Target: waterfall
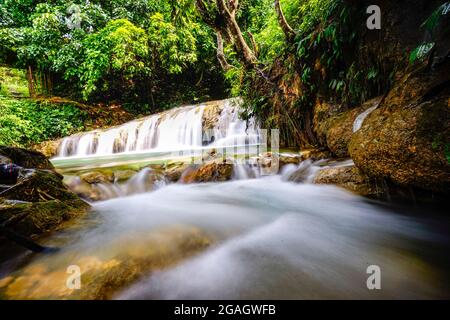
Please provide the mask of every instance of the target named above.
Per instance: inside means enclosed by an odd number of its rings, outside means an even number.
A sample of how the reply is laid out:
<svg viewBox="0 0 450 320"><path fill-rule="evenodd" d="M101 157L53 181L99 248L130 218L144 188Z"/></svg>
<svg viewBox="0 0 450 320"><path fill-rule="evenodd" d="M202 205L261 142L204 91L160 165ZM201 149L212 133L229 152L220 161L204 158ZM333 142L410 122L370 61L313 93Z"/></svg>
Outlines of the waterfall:
<svg viewBox="0 0 450 320"><path fill-rule="evenodd" d="M229 146L249 144L256 144L259 140L259 132L253 120L247 121L239 119L239 99L228 99L213 103L187 106L177 108L129 122L119 126L103 130L96 130L74 135L64 138L59 147L58 158L94 156L105 156L115 154L131 153L136 152L178 150L192 148L199 148L205 145L218 146ZM209 130L203 128L206 116L204 111L211 107L213 111L207 113L215 115L213 128Z"/></svg>

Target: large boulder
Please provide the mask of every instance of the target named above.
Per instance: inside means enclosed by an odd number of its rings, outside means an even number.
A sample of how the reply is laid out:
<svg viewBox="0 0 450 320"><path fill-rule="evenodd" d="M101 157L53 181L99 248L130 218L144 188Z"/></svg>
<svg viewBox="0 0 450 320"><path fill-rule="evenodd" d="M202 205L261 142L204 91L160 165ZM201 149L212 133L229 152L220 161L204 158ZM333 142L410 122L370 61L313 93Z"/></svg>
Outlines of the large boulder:
<svg viewBox="0 0 450 320"><path fill-rule="evenodd" d="M45 156L37 152L18 148L0 147L0 153L7 156L14 164L20 166L19 173L15 181L5 180L0 177L0 222L2 226L26 236L37 236L45 232L56 229L61 223L86 212L89 205L68 189L63 182L63 177L54 171L53 167Z"/></svg>
<svg viewBox="0 0 450 320"><path fill-rule="evenodd" d="M417 188L439 193L450 193L450 87L449 83L450 61L446 63L430 73L421 70L402 79L390 92L381 106L369 115L360 129L352 136L349 147L350 154L357 167L366 174L374 178L385 178L400 186Z"/></svg>

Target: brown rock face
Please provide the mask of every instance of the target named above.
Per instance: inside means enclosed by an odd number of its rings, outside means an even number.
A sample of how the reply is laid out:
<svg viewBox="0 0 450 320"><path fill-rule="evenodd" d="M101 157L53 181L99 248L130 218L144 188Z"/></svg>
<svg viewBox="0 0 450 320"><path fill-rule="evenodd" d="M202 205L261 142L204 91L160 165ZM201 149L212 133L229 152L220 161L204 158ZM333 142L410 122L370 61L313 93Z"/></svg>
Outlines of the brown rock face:
<svg viewBox="0 0 450 320"><path fill-rule="evenodd" d="M339 112L339 108L330 104L324 103L317 103L315 110L315 132L317 133L319 141L331 151L332 155L338 158L344 158L349 157L348 146L353 133L353 125L356 119L361 113L370 108L378 106L383 98L381 97L377 97L366 102L359 107L347 111Z"/></svg>
<svg viewBox="0 0 450 320"><path fill-rule="evenodd" d="M224 162L215 161L196 167L189 167L182 175L179 181L183 183L213 182L221 182L230 180L232 176L233 170L233 164Z"/></svg>
<svg viewBox="0 0 450 320"><path fill-rule="evenodd" d="M440 193L450 193L450 165L449 161L450 143L450 89L448 77L450 73L450 61L446 67L442 66L434 73L430 75L417 74L407 76L394 87L380 107L370 114L365 121L363 127L352 136L349 148L350 154L357 167L373 178L386 178L397 185L418 188Z"/></svg>

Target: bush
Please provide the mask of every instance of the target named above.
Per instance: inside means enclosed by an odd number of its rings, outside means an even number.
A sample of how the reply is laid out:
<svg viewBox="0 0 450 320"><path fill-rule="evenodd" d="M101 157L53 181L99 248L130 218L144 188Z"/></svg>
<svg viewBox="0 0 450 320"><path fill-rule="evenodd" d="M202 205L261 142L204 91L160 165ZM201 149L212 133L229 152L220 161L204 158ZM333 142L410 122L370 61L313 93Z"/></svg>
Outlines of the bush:
<svg viewBox="0 0 450 320"><path fill-rule="evenodd" d="M74 133L83 129L83 123L87 118L87 114L75 107L67 104L61 105L57 105L45 102L35 102L28 99L17 100L0 96L0 145L6 145L24 147L47 140L54 139Z"/></svg>

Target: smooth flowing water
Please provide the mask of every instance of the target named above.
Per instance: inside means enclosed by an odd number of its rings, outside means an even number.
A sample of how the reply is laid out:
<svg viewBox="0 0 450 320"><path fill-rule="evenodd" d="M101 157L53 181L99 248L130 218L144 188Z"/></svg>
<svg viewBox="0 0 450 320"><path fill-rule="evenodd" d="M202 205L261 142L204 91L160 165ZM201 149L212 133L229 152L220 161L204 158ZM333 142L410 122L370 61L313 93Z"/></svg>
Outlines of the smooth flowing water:
<svg viewBox="0 0 450 320"><path fill-rule="evenodd" d="M122 185L110 185L104 192L116 198L92 203L92 212L43 240L44 244L62 248L59 252L48 255L37 255L26 252L0 265L0 297L11 299L61 298L66 299L245 299L350 298L372 299L389 298L450 298L448 271L449 228L448 219L417 208L402 208L370 201L333 186L314 185L309 182L323 164L308 161L284 167L280 175L262 176L254 165L235 164L232 181L219 183L189 184L171 183L159 178L161 174L146 167ZM175 111L163 119L158 115L102 132L99 137L97 132L67 138L61 148L63 156L53 160L56 165L70 171L91 166L127 164L138 161L150 162L166 153L156 146L185 147L202 147L202 106ZM246 124L237 118L237 111L225 103L213 131L215 145L251 144L254 131L249 132ZM368 290L368 266L379 266L381 290ZM79 270L82 274L79 290L68 284L68 270ZM288 181L288 177L299 169L306 170L308 178L301 184ZM115 153L114 147L120 139L120 151ZM350 160L337 165L352 165ZM146 151L135 155L136 150Z"/></svg>
<svg viewBox="0 0 450 320"><path fill-rule="evenodd" d="M372 203L335 187L284 182L281 175L261 178L218 183L185 185L172 184L150 192L95 203L91 214L71 227L47 239L46 244L62 246L61 252L47 256L26 254L14 263L24 266L0 280L3 295L7 298L56 298L183 299L280 298L449 298L448 279L445 268L448 245L447 229L443 228L442 221L410 215ZM69 290L66 286L66 270L69 265L79 266L84 274L81 290ZM371 265L379 266L381 271L381 290L368 290L366 283L368 277L367 268Z"/></svg>

